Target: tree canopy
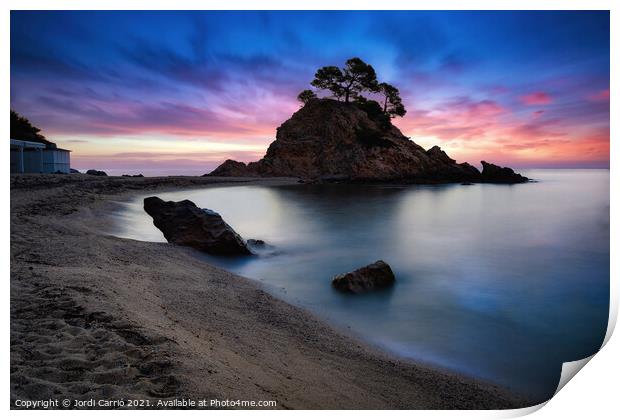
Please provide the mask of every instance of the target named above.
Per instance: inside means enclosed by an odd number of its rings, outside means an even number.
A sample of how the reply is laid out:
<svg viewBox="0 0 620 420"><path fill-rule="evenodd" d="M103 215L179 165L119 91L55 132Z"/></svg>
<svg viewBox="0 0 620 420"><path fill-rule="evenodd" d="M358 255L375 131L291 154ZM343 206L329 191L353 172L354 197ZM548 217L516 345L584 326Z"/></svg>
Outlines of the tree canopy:
<svg viewBox="0 0 620 420"><path fill-rule="evenodd" d="M300 92L300 93L297 97L298 100L304 104L308 103L310 100L315 99L317 98L316 94L311 90L307 89Z"/></svg>
<svg viewBox="0 0 620 420"><path fill-rule="evenodd" d="M391 117L398 116L402 117L406 114L406 110L403 104L401 99L399 90L395 87L387 83L379 83L378 88L379 92L384 96L383 107L383 112L387 114Z"/></svg>
<svg viewBox="0 0 620 420"><path fill-rule="evenodd" d="M344 92L341 85L343 77L341 70L335 66L326 66L317 70L314 80L310 84L319 89L329 90L338 100L342 97Z"/></svg>
<svg viewBox="0 0 620 420"><path fill-rule="evenodd" d="M343 69L333 66L328 66L318 69L312 82L311 85L320 89L330 90L337 99L343 98L346 103L353 99L361 92L365 90L376 92L378 85L376 73L373 67L359 58L355 57L347 60Z"/></svg>
<svg viewBox="0 0 620 420"><path fill-rule="evenodd" d="M382 107L377 101L373 100L369 100L362 96L358 96L355 101L356 106L360 109L367 113L370 119L377 121L380 125L385 126L389 126L390 116L385 112L384 112Z"/></svg>
<svg viewBox="0 0 620 420"><path fill-rule="evenodd" d="M389 118L406 115L406 110L401 99L399 90L391 84L378 82L376 73L373 67L359 58L355 57L347 60L342 69L336 66L324 66L317 70L311 85L317 89L329 91L335 99L347 103L354 101L356 105L367 111L372 110L373 114L378 109ZM312 90L304 90L298 96L298 100L305 104L318 96ZM375 101L370 101L362 95L363 91L382 96L381 104ZM378 107L370 103L375 102Z"/></svg>
<svg viewBox="0 0 620 420"><path fill-rule="evenodd" d="M14 139L25 140L39 141L46 140L44 136L40 133L40 129L32 125L28 119L22 116L11 109L10 114L10 138Z"/></svg>

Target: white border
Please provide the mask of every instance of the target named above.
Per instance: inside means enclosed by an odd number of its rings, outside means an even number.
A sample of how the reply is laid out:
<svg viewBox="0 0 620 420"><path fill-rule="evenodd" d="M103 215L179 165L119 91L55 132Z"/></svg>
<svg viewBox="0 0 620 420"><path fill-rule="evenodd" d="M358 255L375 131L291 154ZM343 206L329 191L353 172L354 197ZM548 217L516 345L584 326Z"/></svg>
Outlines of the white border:
<svg viewBox="0 0 620 420"><path fill-rule="evenodd" d="M505 0L435 0L431 2L422 0L311 0L300 0L293 2L289 0L266 0L262 1L240 0L219 1L181 0L151 0L147 2L138 0L91 0L87 2L80 0L9 0L4 2L12 10L142 10L345 10L349 9L354 10L612 10L614 1L610 0Z"/></svg>
<svg viewBox="0 0 620 420"><path fill-rule="evenodd" d="M9 0L4 2L2 50L0 71L4 80L1 89L6 111L10 106L10 10L63 9L102 10L144 9L151 10L198 10L202 9L223 10L235 9L268 10L335 10L342 9L365 10L554 10L611 10L611 74L619 73L617 41L620 37L618 29L620 22L620 2L609 0L502 0L498 1L482 0L466 1L462 0L404 1L382 0L352 0L342 1L326 0L302 1L266 0L259 2L229 0L225 2L213 2L182 0L152 0L147 2L132 0L94 0L90 1L68 0L53 1L49 0ZM620 345L617 338L609 341L616 321L618 309L618 235L618 224L613 216L611 222L611 300L610 322L604 349L579 374L579 379L571 382L541 410L537 411L532 418L546 419L553 418L582 419L586 416L593 418L611 418L617 416L618 410L616 384L620 370L618 360ZM4 202L3 213L0 225L4 239L2 243L2 301L4 305L3 339L2 352L5 363L2 367L4 407L8 410L10 389L9 354L9 241L10 223L8 199L10 195L8 172L2 180ZM389 415L398 418L454 418L458 417L477 418L502 418L523 415L536 410L526 409L500 412L476 411L433 412L429 411L394 411L380 415ZM87 415L95 419L108 417L112 413L102 412L66 412L62 411L36 412L11 411L10 415L20 418L29 418L41 414L49 418L74 418ZM316 412L309 411L283 412L264 411L250 413L253 418L264 419L292 415L298 418L308 418L316 416ZM114 416L138 418L158 418L181 413L128 411L113 414ZM220 418L238 418L251 412L223 411L208 413L194 412L182 412L185 417L216 415ZM327 411L320 415L354 417L358 419L375 418L378 413L365 411L339 412ZM618 209L618 175L611 171L611 210ZM619 119L618 107L612 98L611 105L611 139L615 138ZM615 168L618 164L617 144L611 143L611 166ZM615 79L611 77L611 97L616 99L620 92ZM8 118L0 119L4 135L8 138ZM9 153L2 156L5 162L4 169L9 167Z"/></svg>

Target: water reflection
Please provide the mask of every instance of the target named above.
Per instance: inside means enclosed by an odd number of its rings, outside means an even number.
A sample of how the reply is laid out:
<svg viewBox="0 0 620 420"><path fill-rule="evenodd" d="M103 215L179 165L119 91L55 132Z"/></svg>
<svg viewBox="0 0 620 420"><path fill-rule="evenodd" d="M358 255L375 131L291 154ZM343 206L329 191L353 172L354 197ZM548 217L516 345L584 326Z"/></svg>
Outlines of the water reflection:
<svg viewBox="0 0 620 420"><path fill-rule="evenodd" d="M243 237L263 239L277 250L258 257L235 259L207 259L248 277L260 279L275 293L359 334L370 341L405 356L447 367L539 396L552 394L556 387L562 362L584 357L598 350L606 329L609 297L609 171L532 171L526 175L541 182L516 185L373 186L309 185L278 187L236 186L160 194L161 198L173 200L190 199L202 207L216 209ZM389 291L353 297L335 292L330 286L332 276L384 258L393 268L398 283ZM120 211L117 235L144 240L164 240L142 209L141 196Z"/></svg>

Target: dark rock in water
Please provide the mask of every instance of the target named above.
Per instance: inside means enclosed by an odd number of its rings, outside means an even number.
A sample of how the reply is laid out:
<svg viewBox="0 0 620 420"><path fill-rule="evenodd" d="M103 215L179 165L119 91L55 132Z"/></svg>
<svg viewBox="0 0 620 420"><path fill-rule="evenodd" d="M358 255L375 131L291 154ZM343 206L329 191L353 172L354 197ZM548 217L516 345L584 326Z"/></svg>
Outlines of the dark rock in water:
<svg viewBox="0 0 620 420"><path fill-rule="evenodd" d="M224 222L220 215L212 210L199 208L191 200L184 200L179 202L169 201L164 201L157 197L149 197L144 199L144 209L153 219L154 225L161 230L168 242L191 247L214 255L250 255L251 253L245 242L228 224Z"/></svg>
<svg viewBox="0 0 620 420"><path fill-rule="evenodd" d="M462 182L461 185L466 186L476 185L474 183L470 182Z"/></svg>
<svg viewBox="0 0 620 420"><path fill-rule="evenodd" d="M142 174L132 175L127 174L123 174L122 177L145 177Z"/></svg>
<svg viewBox="0 0 620 420"><path fill-rule="evenodd" d="M264 241L259 239L249 239L246 241L248 247L253 254L264 256L269 255L273 255L277 252L274 247L268 244Z"/></svg>
<svg viewBox="0 0 620 420"><path fill-rule="evenodd" d="M506 167L502 167L483 161L482 162L483 169L481 175L481 180L485 182L500 183L516 183L527 182L528 178L516 173L510 168Z"/></svg>
<svg viewBox="0 0 620 420"><path fill-rule="evenodd" d="M90 169L86 171L86 174L90 175L99 176L107 176L107 174L106 172L92 169Z"/></svg>
<svg viewBox="0 0 620 420"><path fill-rule="evenodd" d="M480 181L481 175L477 168L467 163L458 164L436 145L427 151L404 135L390 121L368 112L359 105L328 99L318 99L310 101L277 129L276 139L269 147L264 157L260 160L249 164L228 160L209 174L215 176L273 176L296 177L315 182L399 181L422 183Z"/></svg>
<svg viewBox="0 0 620 420"><path fill-rule="evenodd" d="M202 176L232 176L241 177L249 175L247 166L244 162L239 162L229 159L222 164L215 169L215 170L208 174Z"/></svg>
<svg viewBox="0 0 620 420"><path fill-rule="evenodd" d="M395 277L389 265L380 259L374 263L358 269L354 271L336 276L332 281L332 285L337 289L344 292L355 293L359 293L376 289L388 287L394 284Z"/></svg>
<svg viewBox="0 0 620 420"><path fill-rule="evenodd" d="M70 173L80 173L80 171L73 168L70 168Z"/></svg>

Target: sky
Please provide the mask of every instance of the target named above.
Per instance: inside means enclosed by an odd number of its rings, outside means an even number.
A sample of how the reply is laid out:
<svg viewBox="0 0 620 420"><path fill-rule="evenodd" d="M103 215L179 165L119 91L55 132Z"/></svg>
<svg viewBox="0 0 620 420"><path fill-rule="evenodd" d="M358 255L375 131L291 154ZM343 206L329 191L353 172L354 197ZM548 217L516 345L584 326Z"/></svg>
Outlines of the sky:
<svg viewBox="0 0 620 420"><path fill-rule="evenodd" d="M301 107L295 96L308 87L318 67L343 64L348 58L359 57L375 67L379 80L398 86L408 113L392 121L402 132L427 149L437 144L456 160L478 165L481 159L518 168L609 168L609 89L609 13L605 11L513 11L311 12L31 11L11 11L11 108L30 119L49 139L72 151L72 167L106 169L112 173L176 174L203 174L229 158L247 162L261 158L275 137L276 128Z"/></svg>

